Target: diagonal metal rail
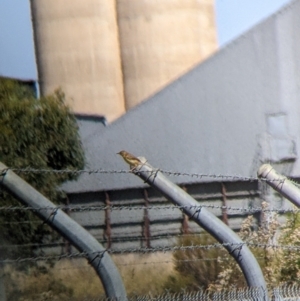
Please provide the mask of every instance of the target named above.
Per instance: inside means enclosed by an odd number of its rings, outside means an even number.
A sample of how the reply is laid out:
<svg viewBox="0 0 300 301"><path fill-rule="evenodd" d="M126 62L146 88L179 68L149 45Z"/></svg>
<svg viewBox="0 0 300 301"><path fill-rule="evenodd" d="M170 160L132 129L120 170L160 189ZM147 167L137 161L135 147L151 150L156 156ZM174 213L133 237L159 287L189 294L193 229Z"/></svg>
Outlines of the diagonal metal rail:
<svg viewBox="0 0 300 301"><path fill-rule="evenodd" d="M40 193L0 162L0 183L7 191L18 199L22 203L31 207L38 208L33 212L63 236L74 246L81 252L84 252L89 262L93 267L100 278L106 293L106 296L112 300L127 300L126 292L120 275L118 270L105 248L87 231L54 204L46 198ZM47 210L39 210L39 208L47 208Z"/></svg>
<svg viewBox="0 0 300 301"><path fill-rule="evenodd" d="M262 300L268 300L267 289L264 277L260 267L256 259L249 249L234 231L233 231L213 214L204 208L199 207L200 204L187 193L179 187L166 178L160 171L155 169L147 163L143 163L133 170L133 173L143 179L147 183L161 193L173 203L182 207L183 212L187 215L199 225L203 228L222 244L228 244L225 247L235 260L240 267L243 273L249 287L254 287L261 288L262 296ZM147 162L145 158L139 157L142 162Z"/></svg>

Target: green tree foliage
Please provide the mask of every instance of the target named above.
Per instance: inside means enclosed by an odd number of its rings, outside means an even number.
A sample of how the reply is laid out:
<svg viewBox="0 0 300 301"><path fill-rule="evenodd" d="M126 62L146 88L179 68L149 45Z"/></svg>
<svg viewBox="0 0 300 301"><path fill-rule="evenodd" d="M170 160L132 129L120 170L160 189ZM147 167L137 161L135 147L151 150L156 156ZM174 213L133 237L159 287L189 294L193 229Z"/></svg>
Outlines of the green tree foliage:
<svg viewBox="0 0 300 301"><path fill-rule="evenodd" d="M0 78L0 161L9 167L14 168L56 169L82 169L84 165L84 156L75 118L65 104L65 95L59 90L49 96L36 99L30 88L13 80ZM32 213L25 211L2 211L0 213L0 235L1 239L12 244L40 243L52 231L40 222ZM76 179L77 175L69 173L20 173L20 176L40 192L52 201L58 203L63 201L64 195L58 188L64 181ZM0 206L15 205L21 205L8 194L1 190ZM32 252L32 248L23 248L22 255Z"/></svg>

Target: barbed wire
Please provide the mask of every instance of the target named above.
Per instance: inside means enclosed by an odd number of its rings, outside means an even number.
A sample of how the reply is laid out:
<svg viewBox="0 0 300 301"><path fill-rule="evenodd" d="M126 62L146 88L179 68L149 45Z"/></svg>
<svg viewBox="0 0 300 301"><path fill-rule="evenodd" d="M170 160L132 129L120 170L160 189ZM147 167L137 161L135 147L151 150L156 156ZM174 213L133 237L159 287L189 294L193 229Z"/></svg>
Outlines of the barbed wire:
<svg viewBox="0 0 300 301"><path fill-rule="evenodd" d="M254 213L261 212L289 213L300 213L300 208L275 208L253 207L245 207L225 206L209 204L200 204L198 205L188 205L184 206L176 205L161 205L137 206L133 205L125 206L111 205L113 206L101 205L96 206L94 205L62 205L41 207L19 206L4 206L0 207L0 211L16 211L20 210L29 211L51 211L60 209L65 210L70 212L93 211L103 211L107 210L114 211L118 211L127 210L131 211L140 210L173 210L177 209L181 211L185 209L198 211L202 208L235 211Z"/></svg>
<svg viewBox="0 0 300 301"><path fill-rule="evenodd" d="M86 174L90 175L95 174L127 174L138 173L138 169L134 170L115 170L93 169L83 169L79 170L65 169L60 170L54 169L40 169L28 167L24 168L19 168L9 167L0 171L0 175L1 174L5 176L6 172L10 170L16 173L22 173L26 174L28 173L41 174L45 173L46 174L76 174L74 175ZM194 173L173 171L161 169L154 169L151 171L142 171L150 174L158 172L158 171L166 175L173 176L181 176L195 178L208 178L226 180L230 180L251 181L249 182L259 181L278 182L282 183L284 180L279 179L269 180L265 178L252 177L239 175L226 175L210 173Z"/></svg>
<svg viewBox="0 0 300 301"><path fill-rule="evenodd" d="M114 237L110 237L111 243L126 242L143 241L152 241L164 239L170 239L178 237L195 237L203 235L203 233L179 234L171 234L167 232L170 230L181 230L177 227L170 228L159 230L152 231L154 234L147 238L141 234L141 230L137 231L133 231L127 232L132 235L136 234L140 236L132 236ZM56 242L35 243L19 244L4 244L0 245L0 249L18 248L29 247L42 247L40 248L47 247L62 247L67 243L62 241ZM103 243L107 243L109 239L98 239L98 242ZM165 235L159 234L161 235L155 235L155 233L160 233L164 233L165 231Z"/></svg>
<svg viewBox="0 0 300 301"><path fill-rule="evenodd" d="M110 243L129 242L136 242L134 241L148 242L146 241L152 242L156 240L169 239L173 239L183 237L185 238L190 237L200 237L207 234L203 231L199 233L178 233L170 234L170 231L175 231L179 232L183 230L179 226L177 227L163 229L159 229L151 230L151 237L146 237L141 234L142 230L127 232L135 236L128 236L110 237ZM62 247L69 242L60 241L55 242L36 243L18 244L6 244L0 245L0 249L27 248L25 247L31 248L58 247ZM108 243L108 239L96 239L102 244Z"/></svg>
<svg viewBox="0 0 300 301"><path fill-rule="evenodd" d="M218 256L220 257L203 258L183 259L176 259L172 258L171 260L148 261L140 262L132 262L128 263L120 262L115 262L116 266L143 266L148 265L165 264L169 264L182 263L187 262L185 263L192 262L203 262L223 260L232 260L232 257L228 256ZM92 267L90 266L84 265L80 265L78 264L77 266L67 267L56 267L55 270L66 270L85 269L92 269ZM256 257L257 260L266 259L263 257Z"/></svg>
<svg viewBox="0 0 300 301"><path fill-rule="evenodd" d="M164 253L168 252L187 251L191 251L201 249L205 250L209 250L219 248L221 249L229 247L234 247L240 249L244 246L247 246L253 248L257 248L279 250L286 250L295 252L300 250L300 245L290 245L268 244L258 243L244 242L239 243L218 243L206 245L199 245L177 246L160 246L148 248L138 248L116 249L107 249L101 252L97 251L91 252L77 252L69 253L58 255L50 255L31 257L24 258L20 257L15 259L0 259L0 263L4 264L7 263L16 263L44 261L77 258L85 258L93 256L101 258L105 252L112 254L134 254L132 253L146 254L160 252Z"/></svg>
<svg viewBox="0 0 300 301"><path fill-rule="evenodd" d="M141 295L135 294L128 297L128 301L167 301L171 300L176 301L186 300L191 301L199 301L234 300L245 300L249 301L266 300L282 301L284 300L289 301L294 300L298 300L300 292L300 287L295 283L291 284L289 283L285 283L274 287L268 287L266 290L261 287L235 287L225 288L221 290L209 290L199 286L197 290L192 291L182 288L180 292L175 293L166 289L162 294L154 295L150 292L145 295ZM81 301L113 301L105 296L95 298L91 299L86 298ZM126 301L124 300L117 299L120 301Z"/></svg>
<svg viewBox="0 0 300 301"><path fill-rule="evenodd" d="M62 259L81 258L85 258L89 255L91 255L95 254L100 255L100 253L101 252L90 252L92 253L84 252L72 252L74 253L69 253L58 255L54 255L42 256L44 255L39 256L23 258L21 257L14 259L8 259L10 258L4 259L0 259L0 263L4 264L11 263L19 263L30 262L45 261L56 260L58 261ZM102 255L103 253L103 252L101 253Z"/></svg>
<svg viewBox="0 0 300 301"><path fill-rule="evenodd" d="M138 248L118 249L114 249L106 250L111 254L116 254L135 253L139 253L146 254L148 253L163 252L190 251L200 249L209 250L217 248L235 247L240 248L244 246L255 248L264 248L279 249L292 251L296 251L300 250L300 245L288 245L268 244L258 243L244 242L239 243L218 243L206 245L200 245L178 246L165 246L161 247L161 246L156 247L144 248Z"/></svg>
<svg viewBox="0 0 300 301"><path fill-rule="evenodd" d="M173 258L170 260L151 261L137 262L124 263L116 262L114 263L118 266L140 266L162 264L169 264L182 263L199 262L220 261L234 260L231 256L219 256L217 257L213 257L209 258L203 257L204 258L183 259L177 259ZM78 265L78 266L55 268L57 270L69 270L87 268L85 269L90 269L93 267L89 266L83 265ZM258 260L265 260L265 257L254 257Z"/></svg>
<svg viewBox="0 0 300 301"><path fill-rule="evenodd" d="M5 222L0 222L0 225L14 225L25 224L29 224L44 225L45 224L42 220L40 221L15 221L7 222L9 221Z"/></svg>
<svg viewBox="0 0 300 301"><path fill-rule="evenodd" d="M184 262L191 262L212 261L219 261L220 257L214 257L210 258L202 258L186 259L178 260L174 259L168 260L150 261L138 262L132 262L128 263L120 262L116 262L114 263L118 266L132 266L149 265L162 264L166 264ZM66 270L81 269L85 268L88 269L92 269L92 267L87 265L80 265L78 264L77 266L67 267L56 267L55 270ZM228 256L227 257L223 256L225 257L221 257L222 259L223 260L230 260L233 258ZM256 259L265 259L262 257L256 257Z"/></svg>
<svg viewBox="0 0 300 301"><path fill-rule="evenodd" d="M141 230L139 231L130 231L129 234L137 234L140 236L134 236L114 237L110 237L110 243L129 242L133 242L137 241L148 242L146 241L152 242L156 240L169 239L173 239L183 237L200 237L204 235L204 232L200 233L187 233L171 234L167 231L174 230L181 230L177 227L178 228L170 228L159 230L152 231L151 236L147 238L141 234ZM55 247L57 248L62 247L68 242L59 241L61 242L52 242L38 243L16 244L6 244L0 245L0 249L27 248L34 248ZM108 239L97 239L102 244L108 243ZM166 233L165 235L159 234L161 235L155 235L155 232L162 233Z"/></svg>

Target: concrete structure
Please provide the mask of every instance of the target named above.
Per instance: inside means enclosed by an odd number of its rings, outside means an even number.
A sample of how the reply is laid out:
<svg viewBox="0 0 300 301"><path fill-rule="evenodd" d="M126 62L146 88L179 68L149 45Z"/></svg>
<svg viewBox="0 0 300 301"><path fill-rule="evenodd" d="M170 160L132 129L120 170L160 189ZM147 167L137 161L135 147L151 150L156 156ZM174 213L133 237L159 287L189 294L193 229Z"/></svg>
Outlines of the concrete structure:
<svg viewBox="0 0 300 301"><path fill-rule="evenodd" d="M60 86L66 94L74 113L106 115L109 120L115 119L125 112L121 66L120 51L116 18L115 2L104 0L89 0L85 1L77 0L70 0L64 1L54 0L50 2L46 0L31 0L35 37L36 52L41 94L47 94L52 92Z"/></svg>
<svg viewBox="0 0 300 301"><path fill-rule="evenodd" d="M123 148L137 156L145 156L152 166L168 171L192 174L209 174L213 176L194 177L181 175L171 176L172 181L185 187L187 191L202 204L212 204L220 205L227 199L228 205L249 208L259 201L259 194L266 192L260 189L258 180L249 181L246 177L255 177L259 166L265 162L270 162L278 171L295 178L300 178L300 162L299 158L300 140L300 125L299 121L300 107L300 42L297 38L300 26L300 0L296 0L252 29L210 58L110 125L90 134L84 144L87 160L87 168L103 169L107 173L82 174L77 182L63 185L72 204L104 204L108 202L117 206L129 206L127 211L113 211L111 230L112 235L125 237L136 231L131 226L139 227L140 234L145 240L143 212L129 210L131 206L147 202L154 206L167 203L134 175L114 172L129 168L116 153ZM167 211L153 210L150 229L152 234L159 235L182 232L181 226L185 219L179 213L171 209ZM289 205L278 195L265 194L264 198L270 201L274 207L283 208ZM234 227L241 224L242 213L236 212L229 217L229 224ZM97 215L94 211L86 221L94 219L99 224L105 220L103 211ZM163 223L173 217L178 219L169 225L164 228ZM92 229L99 237L103 231ZM141 222L130 225L139 217ZM118 227L117 220L124 221ZM226 190L221 190L223 182ZM223 178L217 175L232 176ZM221 215L220 209L215 213ZM83 130L87 133L87 127Z"/></svg>
<svg viewBox="0 0 300 301"><path fill-rule="evenodd" d="M125 112L125 107L129 109L149 96L205 58L217 49L213 0L194 0L182 1L178 0L146 1L135 0L127 1L119 0L115 1L109 0L69 0L63 1L31 0L39 78L42 95L49 93L60 86L64 90L75 113L106 116L108 121L113 121Z"/></svg>
<svg viewBox="0 0 300 301"><path fill-rule="evenodd" d="M135 0L117 0L117 11L123 71L125 101L127 110L133 107L184 73L216 51L217 47L217 42L214 13L214 0L171 0L163 0L157 1L149 0L145 1Z"/></svg>

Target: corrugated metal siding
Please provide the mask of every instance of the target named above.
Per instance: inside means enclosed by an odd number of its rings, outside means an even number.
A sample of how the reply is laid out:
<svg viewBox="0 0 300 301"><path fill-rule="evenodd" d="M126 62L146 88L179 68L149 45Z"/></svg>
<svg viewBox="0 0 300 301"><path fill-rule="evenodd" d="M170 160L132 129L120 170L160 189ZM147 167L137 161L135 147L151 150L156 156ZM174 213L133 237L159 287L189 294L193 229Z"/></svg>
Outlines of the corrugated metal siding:
<svg viewBox="0 0 300 301"><path fill-rule="evenodd" d="M177 236L186 233L196 233L200 234L203 231L195 222L186 220L187 228L184 224L184 213L179 209L174 207L172 203L150 188L146 189L112 191L96 193L80 194L69 195L70 205L78 205L88 207L106 206L108 198L114 209L109 211L110 222L105 218L105 210L79 211L71 211L69 214L73 219L83 226L97 239L107 247L110 240L112 249L123 249L145 247L170 246L176 243ZM224 183L226 190L226 205L228 206L248 209L251 207L256 207L260 206L260 196L259 185L257 181L249 182L230 182ZM186 185L183 188L203 206L220 206L224 205L224 194L222 194L222 183L215 182L213 183ZM231 209L228 213L229 226L235 230L239 230L242 222L249 212L244 212ZM221 219L223 211L219 208L207 208ZM148 201L148 210L144 209ZM146 215L149 220L149 225L146 221ZM110 229L110 234L107 233L108 229ZM258 213L255 217L259 217Z"/></svg>

